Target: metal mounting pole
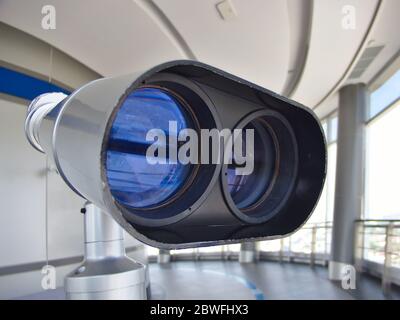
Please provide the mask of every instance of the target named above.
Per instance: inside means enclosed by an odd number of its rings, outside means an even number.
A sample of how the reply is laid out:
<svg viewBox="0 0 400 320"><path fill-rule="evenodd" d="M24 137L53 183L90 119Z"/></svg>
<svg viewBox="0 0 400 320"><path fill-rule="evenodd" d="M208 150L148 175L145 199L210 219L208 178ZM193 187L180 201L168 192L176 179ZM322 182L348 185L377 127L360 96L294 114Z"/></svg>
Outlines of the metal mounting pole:
<svg viewBox="0 0 400 320"><path fill-rule="evenodd" d="M112 217L102 211L91 203L87 203L84 210L85 212L84 227L85 233L85 255L83 263L75 270L65 277L65 289L67 299L92 300L107 300L111 299L134 300L146 300L145 266L133 260L126 256L123 238L123 229L116 223Z"/></svg>

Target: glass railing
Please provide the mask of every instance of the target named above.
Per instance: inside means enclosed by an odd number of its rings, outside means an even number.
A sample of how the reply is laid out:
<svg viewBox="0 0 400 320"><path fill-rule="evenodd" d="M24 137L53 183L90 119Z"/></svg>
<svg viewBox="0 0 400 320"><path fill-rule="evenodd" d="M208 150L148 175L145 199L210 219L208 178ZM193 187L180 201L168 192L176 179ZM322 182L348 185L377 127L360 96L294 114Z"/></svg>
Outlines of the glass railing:
<svg viewBox="0 0 400 320"><path fill-rule="evenodd" d="M234 244L230 245L225 245L205 247L191 249L171 250L171 253L173 260L236 260L238 256L238 252L240 251L240 244Z"/></svg>
<svg viewBox="0 0 400 320"><path fill-rule="evenodd" d="M227 245L205 247L190 249L192 248L187 249L171 250L170 253L173 261L182 260L191 260L195 261L200 260L237 260L240 249L240 244L233 244ZM159 250L155 248L147 246L147 253L149 262L153 262L157 261L157 255L159 254Z"/></svg>
<svg viewBox="0 0 400 320"><path fill-rule="evenodd" d="M313 263L321 263L325 264L329 260L332 223L328 222L326 223L308 224L289 237L283 239L277 240L262 241L257 244L260 254L260 258L271 259L278 259L281 261L301 261ZM204 260L209 259L234 260L238 258L238 253L240 249L240 244L206 247L193 249L171 250L172 260ZM156 261L154 257L159 251L152 248L148 251L151 261Z"/></svg>
<svg viewBox="0 0 400 320"><path fill-rule="evenodd" d="M358 272L366 272L382 279L382 291L389 296L392 283L400 285L400 220L357 220L355 224L355 266ZM263 241L257 243L260 260L273 260L283 262L295 262L306 263L312 266L317 264L327 266L330 257L332 222L324 223L309 223L290 236L282 239ZM172 260L237 260L241 244L228 245L193 249L171 250ZM158 250L151 249L149 261L157 261L155 255Z"/></svg>
<svg viewBox="0 0 400 320"><path fill-rule="evenodd" d="M382 287L385 292L389 291L392 283L400 284L400 220L358 220L356 223L356 237L355 248L356 268L360 271L366 271L382 278Z"/></svg>
<svg viewBox="0 0 400 320"><path fill-rule="evenodd" d="M355 224L355 263L358 271L366 271L381 277L385 286L391 283L400 284L400 220L358 220ZM260 260L273 260L293 262L298 262L327 265L330 257L332 222L321 223L307 224L290 236L283 239L264 241L257 243ZM171 251L172 260L204 260L208 259L223 260L237 260L240 244L229 245ZM158 250L152 249L149 253L151 257L156 254Z"/></svg>
<svg viewBox="0 0 400 320"><path fill-rule="evenodd" d="M326 264L329 260L332 223L327 221L326 223L318 223L308 224L290 236L280 240L264 241L259 243L260 258L275 259L282 261L314 263Z"/></svg>

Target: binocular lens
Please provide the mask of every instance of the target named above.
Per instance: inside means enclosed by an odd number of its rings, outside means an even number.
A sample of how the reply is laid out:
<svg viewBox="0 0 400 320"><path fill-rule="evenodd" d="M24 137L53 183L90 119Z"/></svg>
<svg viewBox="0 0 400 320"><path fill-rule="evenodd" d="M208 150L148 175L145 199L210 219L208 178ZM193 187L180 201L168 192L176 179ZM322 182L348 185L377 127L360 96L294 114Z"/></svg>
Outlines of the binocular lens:
<svg viewBox="0 0 400 320"><path fill-rule="evenodd" d="M160 164L149 163L146 151L151 144L155 143L168 150L168 142L169 134L177 134L180 130L190 127L191 120L181 102L174 96L167 91L159 88L149 87L142 87L132 92L123 103L118 111L111 128L106 155L106 172L111 192L114 198L122 205L136 209L144 209L159 205L169 200L184 184L191 172L191 166L183 165L178 162L170 163L166 157L166 163ZM161 130L165 133L166 141L147 141L146 136L151 129ZM170 132L169 121L175 121L177 132Z"/></svg>
<svg viewBox="0 0 400 320"><path fill-rule="evenodd" d="M257 118L244 127L243 133L247 130L254 130L254 168L251 174L247 175L237 175L236 170L238 166L234 163L228 165L227 172L228 188L233 201L238 209L244 211L256 205L266 192L271 184L277 164L276 163L277 151L275 147L275 143L268 124L262 118ZM246 148L245 133L242 134L242 153L244 153Z"/></svg>

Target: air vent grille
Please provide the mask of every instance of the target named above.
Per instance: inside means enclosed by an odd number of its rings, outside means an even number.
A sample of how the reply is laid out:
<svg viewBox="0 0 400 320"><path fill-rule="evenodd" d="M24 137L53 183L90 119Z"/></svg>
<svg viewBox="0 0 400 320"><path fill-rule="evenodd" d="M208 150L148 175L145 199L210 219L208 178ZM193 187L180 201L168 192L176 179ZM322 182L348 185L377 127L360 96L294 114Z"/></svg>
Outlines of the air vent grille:
<svg viewBox="0 0 400 320"><path fill-rule="evenodd" d="M360 78L365 71L370 65L372 62L378 55L384 47L385 46L375 46L373 47L367 47L362 54L360 59L353 70L349 77L349 79L355 79Z"/></svg>

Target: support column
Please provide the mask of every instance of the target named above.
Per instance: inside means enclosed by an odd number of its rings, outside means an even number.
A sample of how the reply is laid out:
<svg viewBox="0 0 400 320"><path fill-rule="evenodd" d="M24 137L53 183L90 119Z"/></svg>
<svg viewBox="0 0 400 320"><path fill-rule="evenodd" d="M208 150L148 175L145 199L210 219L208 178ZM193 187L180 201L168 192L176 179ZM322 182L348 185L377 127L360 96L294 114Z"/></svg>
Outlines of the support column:
<svg viewBox="0 0 400 320"><path fill-rule="evenodd" d="M168 250L163 249L159 249L159 253L157 258L157 262L160 264L166 264L170 263L171 258L170 251Z"/></svg>
<svg viewBox="0 0 400 320"><path fill-rule="evenodd" d="M242 263L252 263L258 260L258 256L257 247L255 242L245 242L241 244L239 256L239 262Z"/></svg>
<svg viewBox="0 0 400 320"><path fill-rule="evenodd" d="M339 93L339 112L337 150L336 184L335 189L334 214L332 236L331 259L329 263L329 278L332 280L342 280L342 266L354 264L355 221L361 217L363 196L364 162L365 120L365 113L367 109L368 97L366 86L362 84L349 85L341 89Z"/></svg>
<svg viewBox="0 0 400 320"><path fill-rule="evenodd" d="M86 203L85 207L82 211L85 215L84 221L85 241L85 255L84 260L79 267L66 276L65 281L65 290L67 299L76 300L141 300L146 299L146 273L145 266L126 256L123 238L123 230L111 216L103 212L97 207L90 203Z"/></svg>

